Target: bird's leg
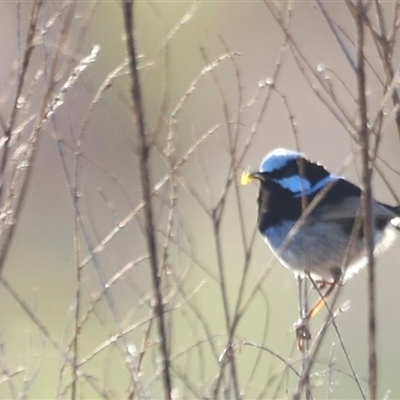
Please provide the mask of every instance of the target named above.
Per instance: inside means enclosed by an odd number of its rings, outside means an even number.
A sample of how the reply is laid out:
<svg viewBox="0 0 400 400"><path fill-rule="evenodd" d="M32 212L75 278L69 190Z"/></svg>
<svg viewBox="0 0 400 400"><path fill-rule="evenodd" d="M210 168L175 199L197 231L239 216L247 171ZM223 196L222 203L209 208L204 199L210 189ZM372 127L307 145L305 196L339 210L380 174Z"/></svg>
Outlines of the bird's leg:
<svg viewBox="0 0 400 400"><path fill-rule="evenodd" d="M338 286L339 280L335 280L334 282L324 282L322 288L327 285L329 286L324 295L322 295L315 305L311 308L307 315L300 319L296 325L296 333L297 347L301 350L304 348L303 344L304 340L310 340L312 337L308 328L309 322L319 311L323 306L336 287Z"/></svg>
<svg viewBox="0 0 400 400"><path fill-rule="evenodd" d="M299 317L299 321L303 321L307 314L308 314L307 305L307 287L306 283L307 283L305 276L304 276L300 274L298 275L297 275L298 297ZM298 349L304 350L304 346L303 339L300 339L296 332L297 340L297 345Z"/></svg>
<svg viewBox="0 0 400 400"><path fill-rule="evenodd" d="M299 316L301 320L304 316L305 312L304 305L305 307L304 300L305 295L306 297L304 284L305 282L305 277L299 274L296 278L297 279L298 293L298 298Z"/></svg>

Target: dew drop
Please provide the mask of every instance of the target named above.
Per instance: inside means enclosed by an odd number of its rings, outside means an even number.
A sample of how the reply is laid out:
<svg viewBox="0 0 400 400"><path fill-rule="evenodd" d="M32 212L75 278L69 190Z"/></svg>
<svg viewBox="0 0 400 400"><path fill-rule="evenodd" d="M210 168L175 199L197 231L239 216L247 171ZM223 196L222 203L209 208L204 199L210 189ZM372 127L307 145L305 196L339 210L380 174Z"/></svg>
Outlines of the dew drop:
<svg viewBox="0 0 400 400"><path fill-rule="evenodd" d="M317 67L317 72L321 74L324 73L326 68L324 64L318 64Z"/></svg>
<svg viewBox="0 0 400 400"><path fill-rule="evenodd" d="M272 77L268 77L265 81L266 85L271 86L275 85L274 84L274 79Z"/></svg>
<svg viewBox="0 0 400 400"><path fill-rule="evenodd" d="M25 102L25 98L22 96L20 96L17 101L16 107L17 109L21 109L24 106Z"/></svg>
<svg viewBox="0 0 400 400"><path fill-rule="evenodd" d="M126 226L126 221L122 221L118 223L118 228L122 229L123 228Z"/></svg>

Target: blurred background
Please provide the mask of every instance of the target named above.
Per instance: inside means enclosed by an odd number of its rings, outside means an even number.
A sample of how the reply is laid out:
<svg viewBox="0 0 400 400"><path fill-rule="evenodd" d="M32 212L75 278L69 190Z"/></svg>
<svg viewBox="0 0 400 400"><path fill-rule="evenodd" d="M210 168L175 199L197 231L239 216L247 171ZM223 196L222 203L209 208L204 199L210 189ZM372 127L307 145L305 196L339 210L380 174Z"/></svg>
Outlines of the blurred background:
<svg viewBox="0 0 400 400"><path fill-rule="evenodd" d="M301 363L292 326L297 319L297 285L292 273L279 265L255 231L257 186L238 187L242 169L256 169L263 156L276 147L296 148L359 185L360 181L359 154L350 133L357 122L356 75L316 2L270 2L270 7L288 23L292 44L287 43L282 28L264 2L138 2L135 6L136 36L148 134L152 136L151 171L155 194L153 199L160 263L163 269L163 291L168 312L167 321L176 398L211 397L222 364L217 360L226 347L227 333L219 271L224 270L229 311L233 315L243 283L242 305L247 305L235 332L236 360L243 398L290 398L296 390L297 378L276 355L298 370ZM79 398L125 398L133 386L142 398L161 398L162 388L157 332L152 309L152 290L144 230L137 136L130 95L130 77L125 63L126 48L122 7L120 1L99 2L46 2L40 13L35 46L20 99L15 150L31 136L51 78L51 63L58 57L51 94L56 95L95 45L101 46L96 58L66 91L56 111L44 121L23 206L1 275L8 285L0 287L0 356L2 373L0 398L40 398L71 397L72 375L68 355L78 337ZM367 391L368 364L366 271L362 271L342 288L337 307L350 300L350 308L337 318L343 347L331 325L313 367L312 381L314 398L362 398L342 348L346 350L363 388ZM400 275L398 267L400 241L377 260L377 313L380 398L400 398L398 319ZM374 121L380 109L384 111L379 150L378 170L373 179L374 197L395 206L399 192L400 144L390 96L385 97L378 77L382 68L371 37L367 39L367 56L370 63L367 72L369 117ZM2 57L0 72L2 120L10 120L33 3L18 1L0 3L0 34ZM344 42L354 62L354 22L344 2L325 3L327 13L349 35ZM393 3L383 3L388 28L393 21ZM310 326L315 335L326 318L326 309ZM270 349L274 354L243 344L247 341ZM215 210L221 213L220 225L215 231ZM398 65L399 51L395 47L392 65ZM251 259L246 263L246 248L251 249ZM78 190L76 203L70 192ZM318 95L329 99L326 106Z"/></svg>

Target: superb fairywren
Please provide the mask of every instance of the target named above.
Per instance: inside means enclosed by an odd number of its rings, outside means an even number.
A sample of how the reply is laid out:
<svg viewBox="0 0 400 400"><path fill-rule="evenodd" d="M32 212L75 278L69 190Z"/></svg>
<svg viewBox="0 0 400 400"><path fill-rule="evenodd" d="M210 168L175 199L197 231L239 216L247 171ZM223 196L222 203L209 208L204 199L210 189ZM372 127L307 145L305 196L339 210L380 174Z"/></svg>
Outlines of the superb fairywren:
<svg viewBox="0 0 400 400"><path fill-rule="evenodd" d="M264 239L280 262L299 276L308 276L315 282L332 285L324 297L330 294L336 284L342 283L367 264L365 249L362 215L361 189L343 178L329 173L322 165L313 162L298 152L282 149L276 149L265 156L261 163L259 171L242 174L242 184L247 184L256 178L260 183L258 202L258 227ZM394 207L374 201L373 206L375 255L385 249L394 241L396 229L400 229L400 207ZM315 311L312 310L306 319L310 319Z"/></svg>
<svg viewBox="0 0 400 400"><path fill-rule="evenodd" d="M264 157L258 172L246 173L241 177L243 185L257 178L261 182L258 199L258 227L265 241L283 265L298 274L309 275L315 280L331 283L340 279L344 280L350 277L367 263L364 251L361 205L361 189L343 178L331 174L321 165L308 160L305 156L297 152L283 149L276 149ZM393 207L374 201L373 210L375 222L375 254L385 249L394 241L396 228L400 230L400 207Z"/></svg>

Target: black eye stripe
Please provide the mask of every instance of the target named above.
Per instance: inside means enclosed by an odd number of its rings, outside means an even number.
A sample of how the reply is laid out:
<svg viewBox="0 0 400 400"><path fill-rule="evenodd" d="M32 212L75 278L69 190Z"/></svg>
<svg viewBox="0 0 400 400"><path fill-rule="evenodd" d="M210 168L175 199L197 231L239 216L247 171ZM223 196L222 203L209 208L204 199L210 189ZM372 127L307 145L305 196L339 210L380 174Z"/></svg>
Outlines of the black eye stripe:
<svg viewBox="0 0 400 400"><path fill-rule="evenodd" d="M291 177L298 175L302 175L313 185L330 175L328 171L321 165L312 162L303 158L298 159L293 159L287 162L283 167L276 170L272 171L270 175L274 180L278 180ZM302 173L299 172L299 168L300 170Z"/></svg>

